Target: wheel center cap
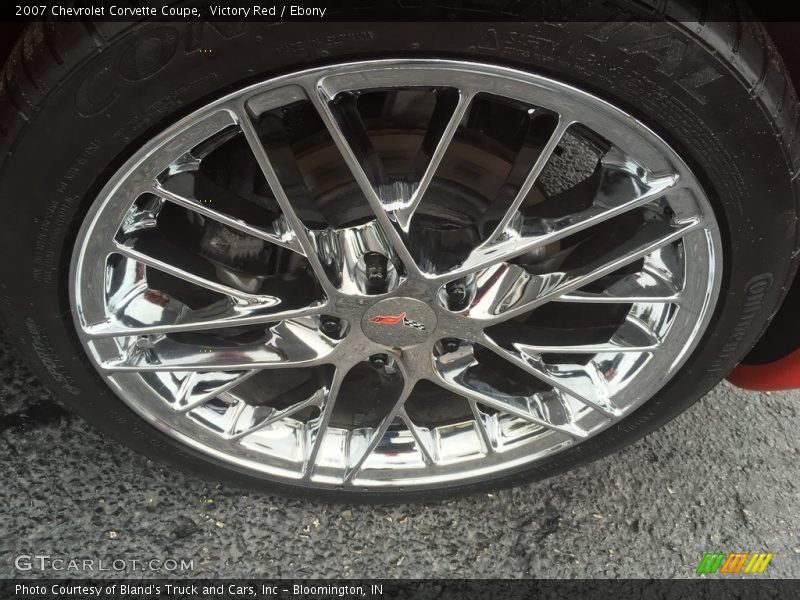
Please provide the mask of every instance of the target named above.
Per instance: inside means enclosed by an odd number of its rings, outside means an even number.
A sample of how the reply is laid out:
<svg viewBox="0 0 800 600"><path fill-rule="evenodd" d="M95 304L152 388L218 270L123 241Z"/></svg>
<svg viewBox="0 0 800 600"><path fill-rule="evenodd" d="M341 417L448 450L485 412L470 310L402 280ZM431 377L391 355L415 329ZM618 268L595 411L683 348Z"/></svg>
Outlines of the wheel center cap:
<svg viewBox="0 0 800 600"><path fill-rule="evenodd" d="M437 320L435 312L425 303L417 299L405 297L397 297L383 300L370 307L365 313L362 319L362 329L365 335L371 340L378 343L398 347L409 346L421 343L431 335L436 328Z"/></svg>

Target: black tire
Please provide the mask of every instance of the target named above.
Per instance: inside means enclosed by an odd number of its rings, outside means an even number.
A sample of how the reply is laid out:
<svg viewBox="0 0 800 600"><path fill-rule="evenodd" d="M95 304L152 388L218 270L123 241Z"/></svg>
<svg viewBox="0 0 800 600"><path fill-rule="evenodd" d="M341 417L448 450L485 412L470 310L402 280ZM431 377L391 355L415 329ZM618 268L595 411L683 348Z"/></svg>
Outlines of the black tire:
<svg viewBox="0 0 800 600"><path fill-rule="evenodd" d="M513 485L549 476L613 452L660 426L694 403L733 368L764 330L794 276L798 244L797 174L800 163L800 114L794 88L773 45L760 24L740 22L707 22L698 28L667 20L649 23L618 22L618 9L608 8L608 22L600 24L497 23L246 24L138 23L36 23L26 30L5 67L0 84L0 250L0 310L8 333L53 393L98 428L137 451L207 476L286 495L357 501L425 500ZM70 257L76 233L94 197L110 175L142 142L196 107L244 84L296 69L350 59L399 56L450 57L500 64L549 75L603 97L641 119L671 144L700 177L718 212L725 244L723 289L709 329L680 373L654 397L622 422L572 449L486 483L420 492L324 492L269 482L194 451L145 423L104 384L87 358L74 330L67 290ZM626 3L621 10L634 12L646 4Z"/></svg>

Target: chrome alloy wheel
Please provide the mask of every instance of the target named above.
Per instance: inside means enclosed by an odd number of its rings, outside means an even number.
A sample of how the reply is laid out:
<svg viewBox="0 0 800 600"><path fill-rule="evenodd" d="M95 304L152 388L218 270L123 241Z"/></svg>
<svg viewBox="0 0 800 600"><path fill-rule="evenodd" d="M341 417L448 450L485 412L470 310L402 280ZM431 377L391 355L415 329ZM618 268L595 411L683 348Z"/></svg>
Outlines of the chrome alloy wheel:
<svg viewBox="0 0 800 600"><path fill-rule="evenodd" d="M199 109L145 144L115 173L92 206L76 242L70 279L72 308L79 335L94 364L115 392L150 423L194 448L268 479L312 487L414 489L485 480L571 447L623 419L673 377L703 333L715 305L721 276L720 234L710 203L690 169L664 141L633 117L595 96L546 78L497 66L438 60L381 60L335 65L284 76L246 88Z"/></svg>

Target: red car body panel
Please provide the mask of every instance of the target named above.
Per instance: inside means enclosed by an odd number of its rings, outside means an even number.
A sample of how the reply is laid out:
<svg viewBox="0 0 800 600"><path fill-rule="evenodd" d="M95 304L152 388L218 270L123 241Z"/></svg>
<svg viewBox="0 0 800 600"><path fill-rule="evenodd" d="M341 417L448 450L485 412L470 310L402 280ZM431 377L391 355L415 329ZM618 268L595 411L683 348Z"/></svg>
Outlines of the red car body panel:
<svg viewBox="0 0 800 600"><path fill-rule="evenodd" d="M800 348L781 359L761 365L753 365L741 364L728 376L728 380L735 385L745 389L759 391L774 391L800 388Z"/></svg>

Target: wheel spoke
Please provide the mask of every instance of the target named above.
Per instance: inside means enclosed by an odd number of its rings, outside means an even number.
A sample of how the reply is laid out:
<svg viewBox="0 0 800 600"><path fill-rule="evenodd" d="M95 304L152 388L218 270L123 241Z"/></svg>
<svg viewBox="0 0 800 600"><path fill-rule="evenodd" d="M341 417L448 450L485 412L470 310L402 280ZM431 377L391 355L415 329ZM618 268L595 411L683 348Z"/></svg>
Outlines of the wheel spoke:
<svg viewBox="0 0 800 600"><path fill-rule="evenodd" d="M480 409L477 402L473 399L467 399L471 409L478 433L481 439L486 454L492 454L496 452L498 445L496 432L491 429L487 422L488 418Z"/></svg>
<svg viewBox="0 0 800 600"><path fill-rule="evenodd" d="M586 432L573 423L561 424L553 423L547 420L536 397L511 396L495 390L491 394L467 383L466 371L478 363L471 355L455 360L445 366L434 369L434 383L473 402L479 403L542 427L565 434L572 438L578 439L586 436Z"/></svg>
<svg viewBox="0 0 800 600"><path fill-rule="evenodd" d="M584 303L624 303L624 304L641 302L654 303L680 303L682 294L673 287L666 285L661 286L655 285L648 287L636 285L637 286L615 285L602 292L596 293L578 290L563 295L557 298L557 302ZM627 281L633 281L634 277L629 277ZM627 292L625 288L631 288L631 293Z"/></svg>
<svg viewBox="0 0 800 600"><path fill-rule="evenodd" d="M284 419L292 416L312 406L320 406L327 392L325 387L319 388L316 381L312 378L303 384L281 395L277 398L273 398L271 402L276 403L285 397L299 397L303 399L283 409L279 409L257 406L249 406L245 413L244 425L238 422L229 439L236 441L266 428ZM258 414L263 408L269 408L264 414ZM241 416L237 421L242 421Z"/></svg>
<svg viewBox="0 0 800 600"><path fill-rule="evenodd" d="M568 345L563 342L564 331L559 329L539 330L534 329L534 333L538 334L536 343L527 343L516 342L512 344L517 351L529 356L540 354L588 354L624 352L631 353L651 352L656 350L661 346L661 341L654 332L633 316L629 314L625 320L616 330L609 340L604 342L577 344Z"/></svg>
<svg viewBox="0 0 800 600"><path fill-rule="evenodd" d="M281 288L281 296L260 296L258 302L244 304L227 297L200 308L191 309L181 302L160 291L149 287L142 272L126 283L129 291L120 290L116 302L109 301L106 320L84 328L85 334L91 338L165 334L193 331L200 331L293 319L320 314L326 303L314 297L314 282L300 274L296 276L275 276L268 278L270 290ZM131 270L138 271L136 263L132 263Z"/></svg>
<svg viewBox="0 0 800 600"><path fill-rule="evenodd" d="M205 178L204 187L211 190L211 197L201 200L196 198L193 191L196 186L195 180L200 176L195 172L182 172L168 178L162 183L155 186L152 191L155 195L249 235L302 254L303 250L298 241L296 236L283 215L273 219L267 223L262 223L268 211L245 200L217 185Z"/></svg>
<svg viewBox="0 0 800 600"><path fill-rule="evenodd" d="M136 336L206 331L223 328L251 325L287 320L298 319L302 317L318 315L325 309L315 306L303 308L278 310L274 307L259 305L240 306L227 302L219 306L215 305L202 309L190 311L178 315L178 320L164 318L155 324L129 326L123 321L116 320L90 326L83 329L89 338L95 338ZM150 303L145 291L142 295L142 302ZM157 304L152 306L156 312L164 307Z"/></svg>
<svg viewBox="0 0 800 600"><path fill-rule="evenodd" d="M405 380L388 414L384 416L376 429L362 430L365 435L361 438L364 443L354 457L352 454L353 444L352 437L348 453L348 467L345 473L344 484L351 484L367 460L383 439L389 428L400 414L408 397L413 389L413 384ZM359 430L353 432L354 436Z"/></svg>
<svg viewBox="0 0 800 600"><path fill-rule="evenodd" d="M317 245L295 210L273 166L244 106L238 113L239 124L262 172L275 198L283 212L283 216L291 227L298 242L326 293L331 296L336 295L336 288L330 280L329 275L319 257Z"/></svg>
<svg viewBox="0 0 800 600"><path fill-rule="evenodd" d="M537 158L524 181L517 192L514 199L492 233L488 237L482 247L490 247L507 235L506 230L513 219L518 216L519 208L530 192L567 130L575 121L562 115L548 141ZM516 237L512 233L509 237Z"/></svg>
<svg viewBox="0 0 800 600"><path fill-rule="evenodd" d="M544 364L538 356L526 355L524 351L516 352L505 349L488 337L484 337L481 344L518 367L549 385L569 395L585 405L599 411L609 417L617 417L621 412L610 403L608 389L604 382L594 369L590 368L582 369L575 368L565 373L558 373Z"/></svg>
<svg viewBox="0 0 800 600"><path fill-rule="evenodd" d="M180 412L187 412L206 403L215 397L232 389L257 374L259 370L255 369L241 373L218 372L204 373L194 371L187 374L175 402L174 408ZM205 389L199 393L194 390L201 386Z"/></svg>
<svg viewBox="0 0 800 600"><path fill-rule="evenodd" d="M684 270L676 248L674 244L663 247L645 258L641 271L620 277L607 284L602 291L588 291L582 288L560 296L556 301L578 303L667 303L680 304L682 299ZM664 263L675 263L668 266Z"/></svg>
<svg viewBox="0 0 800 600"><path fill-rule="evenodd" d="M232 431L229 437L232 441L236 441L259 431L265 429L278 422L294 415L311 406L318 406L320 402L321 391L313 396L284 409L280 410L272 409L264 416L256 417L250 416L248 420L257 419L257 423L246 428L242 429L237 423L243 419L238 417L236 426ZM251 407L246 409L244 414L255 412L255 407Z"/></svg>
<svg viewBox="0 0 800 600"><path fill-rule="evenodd" d="M600 186L597 196L591 206L583 211L559 218L538 218L516 219L520 222L515 229L505 227L503 237L498 241L480 246L473 251L460 267L430 279L443 282L467 275L527 253L536 248L545 246L651 202L677 189L678 176L674 175L656 178L645 184L631 174L617 170L609 170Z"/></svg>
<svg viewBox="0 0 800 600"><path fill-rule="evenodd" d="M305 438L304 464L302 470L303 479L308 480L312 478L319 454L321 450L329 424L344 378L349 370L343 366L338 366L335 370L329 386L320 403L320 415L309 424Z"/></svg>
<svg viewBox="0 0 800 600"><path fill-rule="evenodd" d="M377 159L368 137L357 114L353 114L353 108L346 103L335 103L334 99L328 96L323 87L315 85L308 90L309 97L316 108L354 178L390 242L395 252L403 263L407 272L418 276L420 272L401 235L393 223L388 212L393 206L387 206L381 199L378 191L384 180L380 170L376 165Z"/></svg>
<svg viewBox="0 0 800 600"><path fill-rule="evenodd" d="M427 160L417 186L408 202L398 207L394 212L394 217L403 231L408 233L411 219L419 204L423 198L438 168L448 149L459 126L467 112L474 94L470 92L458 92L458 98L455 106L449 116L440 114L448 110L443 101L439 100L436 106L429 130L423 143L423 154ZM433 140L430 145L435 143L435 147L429 156L424 150L429 139ZM438 123L445 123L443 128L437 126Z"/></svg>
<svg viewBox="0 0 800 600"><path fill-rule="evenodd" d="M144 265L185 281L220 294L233 297L245 303L257 302L259 298L254 294L247 293L220 282L212 267L208 261L154 235L141 235L123 242L114 242L112 251ZM172 254L171 262L158 258L153 254Z"/></svg>
<svg viewBox="0 0 800 600"><path fill-rule="evenodd" d="M227 109L219 109L188 126L165 141L156 152L151 153L139 166L140 171L156 175L173 165L176 157L174 153L179 152L188 152L229 128L234 128L236 124L235 115ZM189 155L191 161L197 158Z"/></svg>
<svg viewBox="0 0 800 600"><path fill-rule="evenodd" d="M398 413L401 419L411 434L414 439L418 449L426 465L432 465L436 463L434 448L434 440L429 429L424 429L417 426L409 416L404 408Z"/></svg>
<svg viewBox="0 0 800 600"><path fill-rule="evenodd" d="M566 272L553 272L534 276L519 265L503 263L485 270L477 279L478 289L475 300L465 314L470 317L483 320L486 326L504 321L531 310L545 303L559 298L646 256L654 251L679 239L702 225L702 221L698 218L682 224L674 225L658 221L648 222L626 241L580 268Z"/></svg>
<svg viewBox="0 0 800 600"><path fill-rule="evenodd" d="M194 343L181 343L168 337L152 338L131 338L121 358L103 362L102 369L109 371L167 371L174 370L201 371L243 368L279 368L315 366L328 361L338 342L323 335L316 328L293 321L284 321L266 330L264 339L248 344L224 344L224 340L215 346L199 347Z"/></svg>

